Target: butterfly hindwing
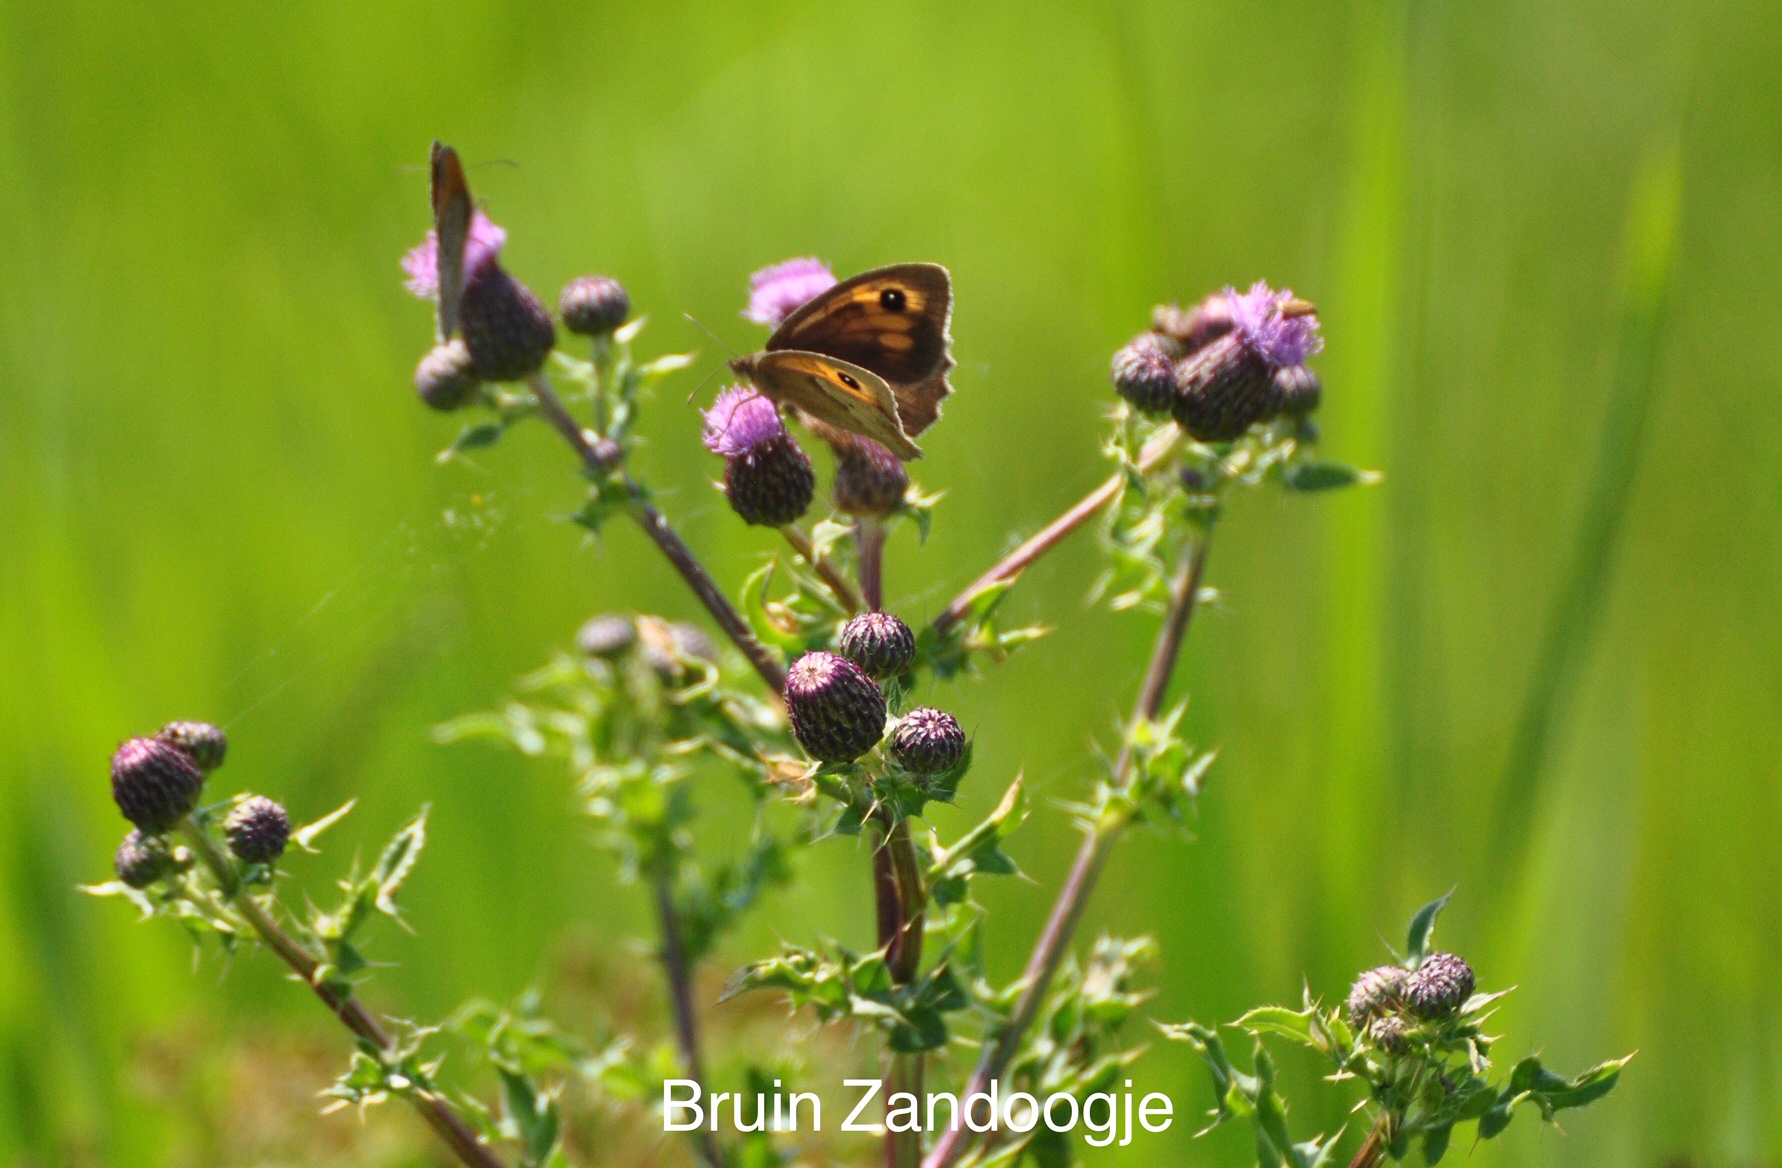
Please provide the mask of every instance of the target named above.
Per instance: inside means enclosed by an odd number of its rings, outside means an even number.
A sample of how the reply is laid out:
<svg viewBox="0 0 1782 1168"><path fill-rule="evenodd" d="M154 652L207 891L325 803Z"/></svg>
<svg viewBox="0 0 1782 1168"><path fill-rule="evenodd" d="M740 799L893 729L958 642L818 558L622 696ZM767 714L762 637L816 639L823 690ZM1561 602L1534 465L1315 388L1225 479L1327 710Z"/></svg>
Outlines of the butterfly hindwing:
<svg viewBox="0 0 1782 1168"><path fill-rule="evenodd" d="M767 343L767 351L798 350L836 357L877 374L897 392L899 404L911 403L915 417L903 419L903 430L913 434L925 429L938 413L938 402L951 391L944 376L951 367L949 326L951 307L951 280L944 266L922 263L907 263L876 269L842 281L799 308L782 323Z"/></svg>
<svg viewBox="0 0 1782 1168"><path fill-rule="evenodd" d="M837 428L869 438L905 460L921 457L921 450L910 440L899 422L898 407L891 387L880 376L865 368L826 354L791 350L764 352L754 359L751 376L758 389L777 402L788 403Z"/></svg>
<svg viewBox="0 0 1782 1168"><path fill-rule="evenodd" d="M472 215L471 197L462 166L454 149L437 141L433 142L431 158L431 191L435 228L438 295L438 329L440 342L448 341L457 331L464 276L465 251Z"/></svg>

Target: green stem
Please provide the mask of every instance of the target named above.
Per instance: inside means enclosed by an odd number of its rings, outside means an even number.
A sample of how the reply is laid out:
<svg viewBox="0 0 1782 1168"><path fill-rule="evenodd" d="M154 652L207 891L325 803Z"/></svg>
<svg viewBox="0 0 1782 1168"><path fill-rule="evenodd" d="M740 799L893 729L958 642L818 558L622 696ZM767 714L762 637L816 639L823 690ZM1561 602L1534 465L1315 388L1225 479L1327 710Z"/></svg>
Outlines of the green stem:
<svg viewBox="0 0 1782 1168"><path fill-rule="evenodd" d="M180 830L230 901L259 935L263 942L300 977L348 1030L387 1058L394 1059L393 1042L380 1024L350 990L316 976L321 963L281 927L262 904L244 892L238 868L202 827L188 817L180 824ZM507 1168L503 1161L491 1149L484 1145L445 1098L432 1090L418 1088L404 1094L434 1131L468 1168Z"/></svg>

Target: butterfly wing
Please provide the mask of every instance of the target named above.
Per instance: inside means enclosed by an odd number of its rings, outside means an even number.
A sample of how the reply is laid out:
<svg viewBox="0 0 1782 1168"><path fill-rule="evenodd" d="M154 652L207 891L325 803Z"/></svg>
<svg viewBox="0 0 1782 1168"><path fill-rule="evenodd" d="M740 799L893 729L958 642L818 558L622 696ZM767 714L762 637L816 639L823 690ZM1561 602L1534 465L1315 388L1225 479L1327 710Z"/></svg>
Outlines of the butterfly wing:
<svg viewBox="0 0 1782 1168"><path fill-rule="evenodd" d="M844 280L805 304L785 319L766 344L767 351L796 350L831 356L875 373L892 387L901 416L901 427L907 434L919 434L936 420L940 401L952 391L945 377L953 364L950 353L951 284L947 269L935 264L907 263L876 269Z"/></svg>
<svg viewBox="0 0 1782 1168"><path fill-rule="evenodd" d="M750 376L757 388L774 401L791 404L829 425L874 440L905 461L921 457L921 451L901 428L895 396L882 378L861 366L823 354L791 350L761 353L753 360Z"/></svg>
<svg viewBox="0 0 1782 1168"><path fill-rule="evenodd" d="M440 342L448 341L457 331L464 276L465 251L472 215L471 197L461 164L454 149L437 141L433 142L431 158L431 191L435 228L438 293L438 329Z"/></svg>

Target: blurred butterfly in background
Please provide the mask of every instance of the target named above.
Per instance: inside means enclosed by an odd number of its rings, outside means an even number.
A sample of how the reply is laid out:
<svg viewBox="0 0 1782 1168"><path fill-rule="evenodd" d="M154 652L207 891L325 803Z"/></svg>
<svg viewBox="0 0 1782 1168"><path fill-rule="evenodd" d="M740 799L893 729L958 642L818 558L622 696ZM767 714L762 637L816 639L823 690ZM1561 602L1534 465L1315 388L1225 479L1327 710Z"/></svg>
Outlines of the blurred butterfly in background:
<svg viewBox="0 0 1782 1168"><path fill-rule="evenodd" d="M913 439L936 421L941 401L949 395L951 286L948 270L936 264L908 263L871 270L836 284L792 312L771 335L763 351L730 361L731 369L776 403L793 405L822 423L875 441L906 461L922 456Z"/></svg>
<svg viewBox="0 0 1782 1168"><path fill-rule="evenodd" d="M435 140L431 149L431 194L436 244L438 341L447 342L458 330L464 281L465 254L473 213L471 196L461 163L454 149Z"/></svg>

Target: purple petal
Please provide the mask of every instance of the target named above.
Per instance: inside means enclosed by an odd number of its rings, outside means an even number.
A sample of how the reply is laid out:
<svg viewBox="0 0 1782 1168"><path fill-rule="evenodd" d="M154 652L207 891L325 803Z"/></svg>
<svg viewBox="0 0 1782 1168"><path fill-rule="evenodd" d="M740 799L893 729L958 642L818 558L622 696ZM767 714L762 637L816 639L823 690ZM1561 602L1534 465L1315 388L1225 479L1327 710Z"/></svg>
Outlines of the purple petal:
<svg viewBox="0 0 1782 1168"><path fill-rule="evenodd" d="M704 412L705 424L703 440L708 449L727 458L744 455L762 444L784 436L785 429L775 404L751 388L736 386L721 393L711 408Z"/></svg>
<svg viewBox="0 0 1782 1168"><path fill-rule="evenodd" d="M750 278L751 292L749 306L744 313L746 318L769 327L776 327L789 315L808 301L834 285L838 281L825 264L814 258L796 258L757 271Z"/></svg>
<svg viewBox="0 0 1782 1168"><path fill-rule="evenodd" d="M1324 347L1316 316L1283 317L1280 310L1282 305L1293 298L1291 290L1271 291L1265 282L1257 281L1247 293L1240 294L1230 287L1225 290L1236 331L1247 346L1273 368L1299 365Z"/></svg>
<svg viewBox="0 0 1782 1168"><path fill-rule="evenodd" d="M494 262L505 242L506 232L478 210L473 213L465 247L464 279L467 285L488 264ZM435 231L430 230L422 243L406 253L401 266L408 277L404 285L412 294L424 299L436 299L438 294L437 236Z"/></svg>

